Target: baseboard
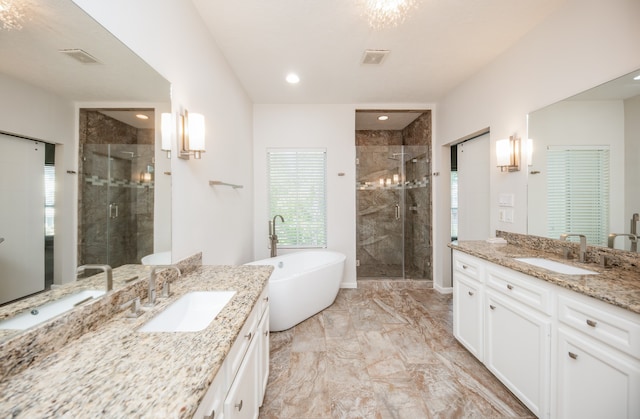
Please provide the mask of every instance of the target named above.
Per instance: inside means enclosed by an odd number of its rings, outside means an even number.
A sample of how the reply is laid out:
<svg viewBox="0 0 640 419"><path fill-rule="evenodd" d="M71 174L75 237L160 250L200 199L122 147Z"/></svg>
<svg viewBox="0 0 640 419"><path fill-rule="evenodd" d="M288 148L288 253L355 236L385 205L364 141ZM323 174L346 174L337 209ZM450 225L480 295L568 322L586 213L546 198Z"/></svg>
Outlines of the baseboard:
<svg viewBox="0 0 640 419"><path fill-rule="evenodd" d="M434 282L434 289L440 293L443 294L452 294L453 290L453 288L451 287L443 287L438 284Z"/></svg>

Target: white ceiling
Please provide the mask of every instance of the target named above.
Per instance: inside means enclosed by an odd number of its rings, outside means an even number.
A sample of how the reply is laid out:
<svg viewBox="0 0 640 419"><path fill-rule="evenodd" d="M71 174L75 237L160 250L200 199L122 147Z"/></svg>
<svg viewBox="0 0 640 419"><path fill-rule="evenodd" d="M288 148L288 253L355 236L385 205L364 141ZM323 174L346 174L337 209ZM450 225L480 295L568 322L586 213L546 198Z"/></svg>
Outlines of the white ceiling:
<svg viewBox="0 0 640 419"><path fill-rule="evenodd" d="M362 103L432 103L478 71L508 48L562 4L565 0L421 0L418 10L398 28L375 31L370 29L360 13L358 0L192 0L196 6L235 73L255 103L283 104ZM360 64L366 49L386 49L391 51L382 65ZM288 72L297 72L302 80L298 85L290 85L284 81Z"/></svg>
<svg viewBox="0 0 640 419"><path fill-rule="evenodd" d="M169 102L170 83L70 0L31 0L26 20L20 30L0 30L0 73L39 87L74 101L91 102ZM65 49L80 49L97 59L99 63L83 64L59 52Z"/></svg>

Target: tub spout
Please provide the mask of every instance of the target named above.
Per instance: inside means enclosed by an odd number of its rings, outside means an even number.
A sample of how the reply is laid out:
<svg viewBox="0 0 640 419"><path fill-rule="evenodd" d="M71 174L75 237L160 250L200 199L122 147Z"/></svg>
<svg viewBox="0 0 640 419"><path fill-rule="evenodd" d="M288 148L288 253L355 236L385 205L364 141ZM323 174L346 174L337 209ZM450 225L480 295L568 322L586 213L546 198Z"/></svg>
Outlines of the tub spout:
<svg viewBox="0 0 640 419"><path fill-rule="evenodd" d="M276 219L279 217L282 223L285 223L284 218L280 215L275 215L271 221L269 221L269 234L271 253L270 251L270 256L273 257L277 256L277 249L278 237L276 233Z"/></svg>

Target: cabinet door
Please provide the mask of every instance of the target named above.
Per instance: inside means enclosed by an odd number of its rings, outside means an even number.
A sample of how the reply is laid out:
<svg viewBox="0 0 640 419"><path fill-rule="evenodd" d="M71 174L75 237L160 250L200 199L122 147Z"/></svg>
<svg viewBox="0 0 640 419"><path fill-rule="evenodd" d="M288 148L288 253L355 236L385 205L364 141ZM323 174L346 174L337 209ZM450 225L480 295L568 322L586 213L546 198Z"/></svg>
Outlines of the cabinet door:
<svg viewBox="0 0 640 419"><path fill-rule="evenodd" d="M485 364L537 417L548 417L549 413L550 355L550 319L510 299L487 290L486 295L486 305Z"/></svg>
<svg viewBox="0 0 640 419"><path fill-rule="evenodd" d="M560 329L558 335L558 392L557 417L569 419L640 418L640 362L589 339L581 337L576 333Z"/></svg>
<svg viewBox="0 0 640 419"><path fill-rule="evenodd" d="M270 348L269 343L269 308L267 307L259 324L256 338L259 339L259 346L258 355L259 359L258 364L258 381L257 379L258 389L257 393L258 397L258 402L259 406L262 406L269 376L269 352Z"/></svg>
<svg viewBox="0 0 640 419"><path fill-rule="evenodd" d="M254 337L251 341L249 347L239 368L236 376L224 402L224 414L226 419L254 419L258 417L259 410L257 400L256 387L257 377L257 341L259 340Z"/></svg>
<svg viewBox="0 0 640 419"><path fill-rule="evenodd" d="M454 272L453 279L453 332L456 339L472 353L477 358L483 362L483 318L482 314L483 310L482 302L481 285L475 281L471 280L460 274Z"/></svg>

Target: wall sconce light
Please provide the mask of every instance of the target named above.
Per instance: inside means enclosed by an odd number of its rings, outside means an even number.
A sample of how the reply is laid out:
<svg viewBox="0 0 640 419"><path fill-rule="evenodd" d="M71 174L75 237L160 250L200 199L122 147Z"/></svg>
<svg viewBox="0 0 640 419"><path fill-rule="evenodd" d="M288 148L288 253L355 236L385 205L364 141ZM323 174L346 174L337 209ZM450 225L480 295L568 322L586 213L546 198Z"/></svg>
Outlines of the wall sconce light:
<svg viewBox="0 0 640 419"><path fill-rule="evenodd" d="M161 113L161 150L167 152L167 158L171 159L171 148L172 138L174 131L174 125L172 115L171 113Z"/></svg>
<svg viewBox="0 0 640 419"><path fill-rule="evenodd" d="M503 139L496 141L496 147L497 167L499 167L502 172L510 172L519 171L520 157L521 152L520 143L520 139L514 135L509 137L509 139Z"/></svg>
<svg viewBox="0 0 640 419"><path fill-rule="evenodd" d="M527 165L532 167L533 163L533 139L527 139L527 143L526 147L527 147L526 151L527 157Z"/></svg>
<svg viewBox="0 0 640 419"><path fill-rule="evenodd" d="M190 114L185 110L183 115L179 115L179 131L178 135L180 146L178 158L189 160L191 155L196 159L200 159L203 152L205 152L205 123L203 115L195 113Z"/></svg>

